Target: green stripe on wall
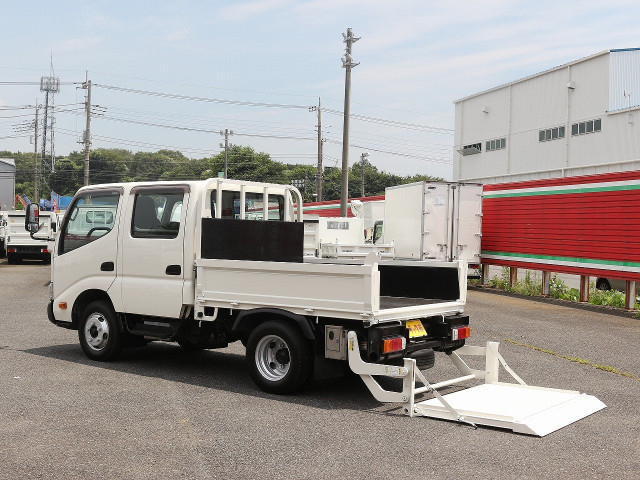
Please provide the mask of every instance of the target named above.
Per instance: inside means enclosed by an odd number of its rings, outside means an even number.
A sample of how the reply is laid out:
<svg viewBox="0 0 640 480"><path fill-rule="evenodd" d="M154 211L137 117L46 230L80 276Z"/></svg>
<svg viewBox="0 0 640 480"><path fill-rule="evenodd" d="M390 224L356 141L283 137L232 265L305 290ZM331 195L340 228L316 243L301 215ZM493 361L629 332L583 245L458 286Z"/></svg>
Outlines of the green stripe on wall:
<svg viewBox="0 0 640 480"><path fill-rule="evenodd" d="M573 257L568 257L530 254L520 253L503 252L487 251L483 250L480 254L487 255L493 255L509 257L514 257L536 259L562 261L576 263L584 263L606 265L619 266L636 267L640 268L640 263L636 262L616 261L610 260L592 259Z"/></svg>
<svg viewBox="0 0 640 480"><path fill-rule="evenodd" d="M636 190L640 189L640 184L633 184L629 185L604 187L582 187L571 189L545 190L539 191L519 192L495 193L497 194L484 193L483 198L490 198L520 197L529 196L554 195L588 193L615 191Z"/></svg>

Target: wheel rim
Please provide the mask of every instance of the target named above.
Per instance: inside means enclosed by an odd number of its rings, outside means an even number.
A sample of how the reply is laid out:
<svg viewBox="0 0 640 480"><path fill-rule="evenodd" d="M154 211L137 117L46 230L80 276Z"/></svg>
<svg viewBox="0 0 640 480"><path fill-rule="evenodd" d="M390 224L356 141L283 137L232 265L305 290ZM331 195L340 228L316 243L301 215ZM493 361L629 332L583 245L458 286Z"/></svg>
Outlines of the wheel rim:
<svg viewBox="0 0 640 480"><path fill-rule="evenodd" d="M283 339L275 335L269 335L262 338L258 343L255 353L255 363L260 374L266 379L272 381L278 381L284 378L289 370L290 364L290 352L288 346Z"/></svg>
<svg viewBox="0 0 640 480"><path fill-rule="evenodd" d="M95 351L99 351L105 348L108 342L109 336L109 325L103 314L95 312L91 314L86 321L84 330L85 334L85 338L88 346Z"/></svg>

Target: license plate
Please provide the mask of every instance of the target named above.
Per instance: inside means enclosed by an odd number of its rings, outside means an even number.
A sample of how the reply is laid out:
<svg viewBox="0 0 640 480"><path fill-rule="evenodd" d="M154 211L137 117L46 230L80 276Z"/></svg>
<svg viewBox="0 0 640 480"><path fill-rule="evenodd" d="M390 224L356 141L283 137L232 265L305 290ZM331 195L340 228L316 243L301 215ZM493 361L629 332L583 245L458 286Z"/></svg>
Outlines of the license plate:
<svg viewBox="0 0 640 480"><path fill-rule="evenodd" d="M426 336L427 333L420 320L411 320L406 322L406 327L409 331L409 338L413 338L417 337Z"/></svg>

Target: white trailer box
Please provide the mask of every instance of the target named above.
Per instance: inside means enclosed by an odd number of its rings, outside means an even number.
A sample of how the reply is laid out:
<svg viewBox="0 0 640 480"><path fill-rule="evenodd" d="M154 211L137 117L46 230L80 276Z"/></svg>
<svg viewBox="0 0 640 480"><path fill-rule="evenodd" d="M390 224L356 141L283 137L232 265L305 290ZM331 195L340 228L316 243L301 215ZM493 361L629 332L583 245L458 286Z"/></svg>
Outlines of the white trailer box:
<svg viewBox="0 0 640 480"><path fill-rule="evenodd" d="M394 243L396 258L423 260L432 259L449 261L463 258L473 264L479 262L480 252L482 209L482 185L469 183L425 182L419 182L387 188L385 193L384 232L383 237L384 243Z"/></svg>
<svg viewBox="0 0 640 480"><path fill-rule="evenodd" d="M320 244L328 243L347 244L355 244L364 243L364 222L362 218L350 217L319 217L319 240Z"/></svg>

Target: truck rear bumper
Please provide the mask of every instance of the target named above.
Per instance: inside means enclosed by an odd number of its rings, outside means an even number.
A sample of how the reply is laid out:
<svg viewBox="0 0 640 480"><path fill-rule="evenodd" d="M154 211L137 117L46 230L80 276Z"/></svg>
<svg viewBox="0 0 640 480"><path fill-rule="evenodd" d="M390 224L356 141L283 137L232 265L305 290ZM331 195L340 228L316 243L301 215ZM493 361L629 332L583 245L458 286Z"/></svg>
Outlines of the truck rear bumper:
<svg viewBox="0 0 640 480"><path fill-rule="evenodd" d="M29 246L11 245L7 245L6 250L8 254L18 255L20 258L29 259L51 259L51 254L47 246Z"/></svg>

